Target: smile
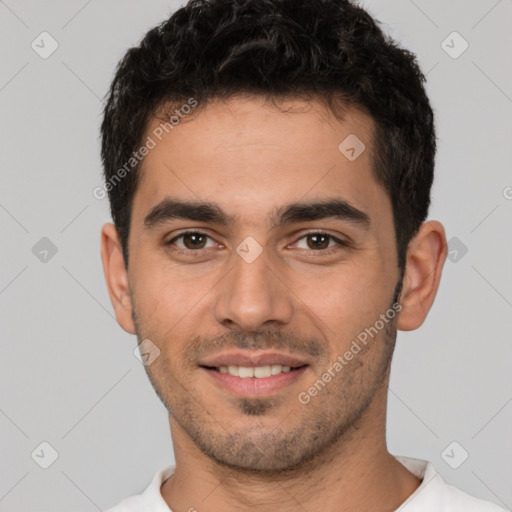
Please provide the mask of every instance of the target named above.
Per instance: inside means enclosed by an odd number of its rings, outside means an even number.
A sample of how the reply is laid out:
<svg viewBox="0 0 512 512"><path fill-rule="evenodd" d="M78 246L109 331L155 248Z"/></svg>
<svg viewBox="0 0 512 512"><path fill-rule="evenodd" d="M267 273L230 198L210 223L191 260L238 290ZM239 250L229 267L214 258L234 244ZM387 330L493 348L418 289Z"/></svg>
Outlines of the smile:
<svg viewBox="0 0 512 512"><path fill-rule="evenodd" d="M303 365L299 367L293 367L275 364L277 365L270 365L251 367L238 366L200 367L212 381L216 385L234 395L240 397L253 398L267 396L285 388L299 380L307 369L309 365Z"/></svg>

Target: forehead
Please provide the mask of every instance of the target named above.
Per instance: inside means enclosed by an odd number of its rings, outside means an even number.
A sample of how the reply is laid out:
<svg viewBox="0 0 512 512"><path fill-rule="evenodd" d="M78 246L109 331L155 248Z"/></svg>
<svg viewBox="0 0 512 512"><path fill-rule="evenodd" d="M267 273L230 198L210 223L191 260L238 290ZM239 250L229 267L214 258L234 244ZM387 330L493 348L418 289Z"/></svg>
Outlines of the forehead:
<svg viewBox="0 0 512 512"><path fill-rule="evenodd" d="M144 159L137 192L134 199L134 215L143 216L146 211L168 195L192 201L205 201L214 202L249 220L256 211L267 213L281 204L302 199L322 199L339 195L352 204L366 209L386 194L375 181L372 170L373 124L371 117L353 107L347 108L340 122L321 102L295 99L281 100L277 107L258 97L248 97L226 100L216 100L181 117L177 123L165 125L166 118L152 118L148 124L144 140L149 136L154 142L154 146Z"/></svg>

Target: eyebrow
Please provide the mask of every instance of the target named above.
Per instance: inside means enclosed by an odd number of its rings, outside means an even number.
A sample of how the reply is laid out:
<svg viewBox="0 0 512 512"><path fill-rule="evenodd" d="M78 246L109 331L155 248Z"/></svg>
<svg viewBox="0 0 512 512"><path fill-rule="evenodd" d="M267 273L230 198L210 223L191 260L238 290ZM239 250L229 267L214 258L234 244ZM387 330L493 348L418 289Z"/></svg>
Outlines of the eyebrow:
<svg viewBox="0 0 512 512"><path fill-rule="evenodd" d="M334 218L352 223L366 230L370 228L371 222L369 215L355 207L345 200L338 198L320 201L291 203L278 208L270 214L270 220L273 227L278 227L288 224ZM175 219L179 219L218 224L225 226L235 223L235 218L225 213L217 204L208 202L186 201L166 197L149 211L144 220L145 228L150 229Z"/></svg>

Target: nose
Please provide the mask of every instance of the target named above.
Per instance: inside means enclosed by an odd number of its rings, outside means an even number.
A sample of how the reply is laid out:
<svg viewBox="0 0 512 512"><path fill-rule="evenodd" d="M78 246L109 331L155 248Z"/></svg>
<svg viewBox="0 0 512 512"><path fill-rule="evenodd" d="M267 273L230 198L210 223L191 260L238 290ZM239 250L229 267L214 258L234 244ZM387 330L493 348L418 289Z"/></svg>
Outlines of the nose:
<svg viewBox="0 0 512 512"><path fill-rule="evenodd" d="M252 262L246 261L236 253L233 254L233 267L216 288L217 294L215 304L215 316L218 323L231 329L254 332L271 327L278 328L290 322L293 315L293 295L280 276L276 264L271 267L272 263L265 250Z"/></svg>

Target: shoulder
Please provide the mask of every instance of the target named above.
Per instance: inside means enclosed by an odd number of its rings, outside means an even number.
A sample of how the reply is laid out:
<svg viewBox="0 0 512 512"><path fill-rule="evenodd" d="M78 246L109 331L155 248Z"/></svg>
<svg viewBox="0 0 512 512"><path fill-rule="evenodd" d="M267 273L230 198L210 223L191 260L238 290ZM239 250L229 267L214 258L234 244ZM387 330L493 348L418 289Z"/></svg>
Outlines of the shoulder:
<svg viewBox="0 0 512 512"><path fill-rule="evenodd" d="M431 462L423 461L406 457L395 456L401 463L422 480L421 484L416 490L395 512L430 512L434 510L438 512L507 512L506 510L491 502L477 498L456 487L445 482L441 476L435 469Z"/></svg>
<svg viewBox="0 0 512 512"><path fill-rule="evenodd" d="M142 494L130 496L121 500L117 505L104 511L107 512L139 512L142 510L150 510L153 512L171 512L161 495L160 488L163 482L171 476L174 472L175 466L171 465L159 470L154 476L151 482Z"/></svg>
<svg viewBox="0 0 512 512"><path fill-rule="evenodd" d="M145 504L144 503L143 495L135 495L122 499L118 504L111 508L104 511L107 512L134 512L138 510L142 510L142 508Z"/></svg>

